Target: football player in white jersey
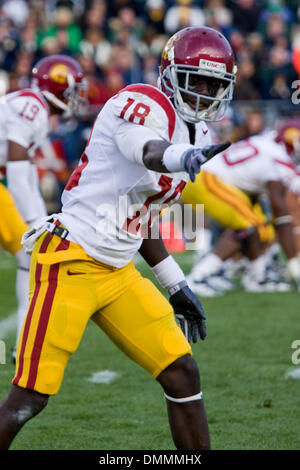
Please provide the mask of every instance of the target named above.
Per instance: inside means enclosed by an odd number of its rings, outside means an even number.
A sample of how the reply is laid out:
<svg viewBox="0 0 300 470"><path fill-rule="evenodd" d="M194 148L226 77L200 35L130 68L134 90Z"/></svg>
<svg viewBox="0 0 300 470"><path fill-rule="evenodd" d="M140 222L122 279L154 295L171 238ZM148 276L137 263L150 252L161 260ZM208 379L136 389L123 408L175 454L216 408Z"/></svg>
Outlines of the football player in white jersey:
<svg viewBox="0 0 300 470"><path fill-rule="evenodd" d="M154 204L157 209L178 199L188 178L194 180L203 162L228 147L229 143L211 147L205 120L221 119L232 96L235 74L232 48L223 35L213 29L194 27L179 31L168 42L163 51L160 72L160 89L140 84L128 86L107 102L97 117L89 140L77 168L69 180L62 197L62 212L39 224L23 238L28 251L33 248L30 281L31 296L29 309L18 345L16 373L11 391L0 407L0 448L5 450L25 422L44 408L49 396L58 392L69 357L77 348L89 319L93 320L125 354L151 374L164 389L173 441L178 449L209 449L210 441L198 370L189 342L206 338L205 315L199 301L188 287L182 270L166 250L160 237L147 238L148 232L157 222L152 210ZM132 259L137 250L145 258L160 283L169 292L170 304L149 279L144 279L134 266ZM176 324L174 311L179 320L181 328Z"/></svg>
<svg viewBox="0 0 300 470"><path fill-rule="evenodd" d="M292 225L292 217L288 210L285 199L286 190L298 184L299 189L300 174L287 152L285 147L276 142L274 132L266 132L243 140L234 144L218 158L206 163L194 186L188 185L183 195L185 202L204 203L206 212L222 226L233 230L229 239L227 232L222 236L213 251L201 259L194 267L188 278L195 291L199 294L213 296L223 291L216 286L218 280L214 277L224 269L223 262L241 249L249 259L247 273L243 280L244 287L250 291L277 290L287 290L288 284L280 282L276 283L271 279L267 279L265 268L267 258L261 255L258 233L260 229L264 238L265 222L263 215L256 211L252 201L257 201L258 196L267 194L270 202L273 218L273 224L280 244L286 256L289 277L300 287L300 261L297 255L297 248ZM271 231L271 240L274 235Z"/></svg>
<svg viewBox="0 0 300 470"><path fill-rule="evenodd" d="M54 55L41 60L32 70L32 87L5 95L0 100L0 166L6 175L8 193L2 184L0 188L1 207L0 234L1 245L12 254L16 256L18 263L16 286L18 305L17 332L18 337L28 308L29 292L28 293L30 256L23 251L21 244L21 239L24 232L40 218L47 215L46 208L40 192L37 170L33 160L36 149L42 145L49 131L49 116L55 114L61 114L67 119L76 109L81 99L80 94L85 88L81 67L75 60L67 56L59 55Z"/></svg>
<svg viewBox="0 0 300 470"><path fill-rule="evenodd" d="M275 141L283 145L295 165L298 175L300 175L300 119L299 118L293 118L281 123L276 132L276 136ZM287 193L287 204L290 212L293 217L293 227L298 249L298 253L300 253L300 178L295 177L290 183L289 191Z"/></svg>

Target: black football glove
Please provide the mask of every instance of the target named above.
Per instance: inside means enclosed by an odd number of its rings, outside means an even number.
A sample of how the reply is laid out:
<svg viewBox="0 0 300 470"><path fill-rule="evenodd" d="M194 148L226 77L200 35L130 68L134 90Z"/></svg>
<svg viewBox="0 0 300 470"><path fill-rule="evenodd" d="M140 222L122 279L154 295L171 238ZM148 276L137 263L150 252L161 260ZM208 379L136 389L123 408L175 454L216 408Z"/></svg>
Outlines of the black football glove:
<svg viewBox="0 0 300 470"><path fill-rule="evenodd" d="M220 144L207 146L202 149L198 148L189 150L185 153L184 158L184 166L185 170L189 175L192 182L194 182L196 178L195 175L199 173L202 165L209 160L219 153L227 149L231 144L228 140L226 143Z"/></svg>
<svg viewBox="0 0 300 470"><path fill-rule="evenodd" d="M187 285L186 285L173 294L171 294L169 300L174 310L175 315L179 322L179 324L188 341L192 340L195 344L200 338L204 340L206 336L206 322L205 324L206 317L202 306L199 300Z"/></svg>

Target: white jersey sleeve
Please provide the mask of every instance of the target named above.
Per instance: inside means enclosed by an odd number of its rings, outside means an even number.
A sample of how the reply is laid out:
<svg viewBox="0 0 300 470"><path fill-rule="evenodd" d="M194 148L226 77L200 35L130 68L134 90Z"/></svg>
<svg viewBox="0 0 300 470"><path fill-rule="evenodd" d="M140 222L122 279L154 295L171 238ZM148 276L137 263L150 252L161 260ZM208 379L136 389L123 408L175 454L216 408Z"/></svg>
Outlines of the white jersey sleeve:
<svg viewBox="0 0 300 470"><path fill-rule="evenodd" d="M39 95L31 90L24 90L8 95L7 102L8 113L6 121L6 136L8 140L18 143L27 149L30 147L38 147L42 141L46 138L49 129L48 118L48 108L46 104Z"/></svg>
<svg viewBox="0 0 300 470"><path fill-rule="evenodd" d="M163 139L170 141L174 132L176 119L175 109L168 98L158 89L150 85L135 84L137 85L131 85L125 88L117 95L112 100L112 108L115 115L125 121L140 125L153 130Z"/></svg>
<svg viewBox="0 0 300 470"><path fill-rule="evenodd" d="M178 142L178 134L182 134L179 142L185 142L188 137L186 125L178 119L173 106L167 96L158 89L148 85L135 84L129 86L124 89L115 97L111 99L111 104L114 115L118 118L120 122L115 131L115 139L121 153L130 161L138 164L143 165L143 149L145 144L151 140L163 140L172 143ZM201 147L211 144L211 136L205 122L201 122L196 125L195 145Z"/></svg>
<svg viewBox="0 0 300 470"><path fill-rule="evenodd" d="M274 154L274 166L277 172L280 176L281 181L285 186L290 188L294 192L298 192L297 187L300 188L299 184L300 174L299 170L296 168L291 158L280 144L276 144L278 150Z"/></svg>
<svg viewBox="0 0 300 470"><path fill-rule="evenodd" d="M143 149L145 144L151 140L162 140L160 136L153 130L147 127L142 127L137 124L133 124L125 121L118 126L115 136L116 142L119 149L122 154L129 160L133 162L138 164L143 165Z"/></svg>

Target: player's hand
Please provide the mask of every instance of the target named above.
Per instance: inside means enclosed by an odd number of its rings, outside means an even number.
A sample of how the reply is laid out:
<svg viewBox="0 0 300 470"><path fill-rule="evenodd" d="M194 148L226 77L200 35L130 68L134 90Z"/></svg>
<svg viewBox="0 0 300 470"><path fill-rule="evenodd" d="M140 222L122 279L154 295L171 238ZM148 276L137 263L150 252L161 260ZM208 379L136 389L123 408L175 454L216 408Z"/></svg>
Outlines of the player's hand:
<svg viewBox="0 0 300 470"><path fill-rule="evenodd" d="M175 315L179 322L180 326L188 341L192 340L195 344L200 338L204 340L206 336L206 322L205 324L206 317L202 306L199 300L187 285L170 296L169 300L174 310Z"/></svg>
<svg viewBox="0 0 300 470"><path fill-rule="evenodd" d="M192 149L187 151L184 157L184 165L185 171L189 173L190 178L193 183L196 178L196 176L200 171L202 165L209 160L219 153L227 149L231 144L228 140L226 143L220 144L207 146L202 149Z"/></svg>

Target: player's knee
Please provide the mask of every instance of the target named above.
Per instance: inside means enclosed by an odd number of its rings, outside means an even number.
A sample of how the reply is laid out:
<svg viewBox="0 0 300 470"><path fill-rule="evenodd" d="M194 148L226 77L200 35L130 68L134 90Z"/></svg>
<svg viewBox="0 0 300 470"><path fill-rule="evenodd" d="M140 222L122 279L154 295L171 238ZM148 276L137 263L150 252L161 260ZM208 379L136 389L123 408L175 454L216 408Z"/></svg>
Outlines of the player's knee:
<svg viewBox="0 0 300 470"><path fill-rule="evenodd" d="M48 397L44 395L39 394L34 391L30 399L25 401L20 406L16 412L16 416L15 417L19 424L23 424L42 411L46 406L48 402Z"/></svg>
<svg viewBox="0 0 300 470"><path fill-rule="evenodd" d="M14 387L11 391L6 400L6 407L10 412L16 425L21 426L44 409L48 402L48 395L44 395L37 392L24 389L18 387Z"/></svg>
<svg viewBox="0 0 300 470"><path fill-rule="evenodd" d="M176 371L176 373L182 375L180 376L191 377L198 376L199 372L198 367L194 359L189 355L185 355L178 359L170 366L172 370Z"/></svg>
<svg viewBox="0 0 300 470"><path fill-rule="evenodd" d="M200 379L198 367L194 359L189 355L185 355L175 361L169 366L159 375L157 379L161 385L162 385L166 392L173 393L198 393L200 389Z"/></svg>

